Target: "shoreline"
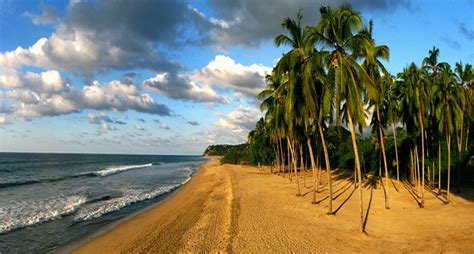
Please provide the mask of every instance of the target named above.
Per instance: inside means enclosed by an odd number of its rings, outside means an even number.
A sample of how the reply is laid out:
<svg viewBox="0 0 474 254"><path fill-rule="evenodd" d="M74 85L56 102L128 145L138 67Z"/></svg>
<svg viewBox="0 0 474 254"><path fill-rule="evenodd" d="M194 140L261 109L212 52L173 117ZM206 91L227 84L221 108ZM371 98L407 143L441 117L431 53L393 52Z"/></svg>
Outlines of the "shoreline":
<svg viewBox="0 0 474 254"><path fill-rule="evenodd" d="M202 167L208 163L215 160L216 158L212 156L204 156L210 159L203 162L198 168L191 176L191 179L185 183L181 186L174 190L157 197L158 201L157 202L144 207L118 220L110 222L110 223L101 227L82 236L77 239L71 241L57 247L48 252L49 253L57 254L70 253L91 241L109 232L118 226L132 219L137 216L150 210L164 203L175 195L181 190L200 172Z"/></svg>
<svg viewBox="0 0 474 254"><path fill-rule="evenodd" d="M474 192L472 188L465 190L463 196L453 196L450 206L442 203L435 194L426 195L425 208L419 208L409 190L400 185L398 190L390 186L391 208L385 210L383 188L376 189L369 186L363 188L367 222L366 234L359 234L358 229L359 203L351 177L346 171L334 170L334 194L333 203L335 215L327 215L327 191L324 180L317 195L318 204L311 204L312 194L312 177L309 171L305 179L300 179L304 195L297 198L295 178L291 183L285 174L271 174L267 167L259 168L250 166L222 164L215 160L204 163L199 171L183 188L170 198L116 226L103 234L74 249L74 253L125 253L227 252L266 253L270 252L361 253L378 253L447 252L464 253L474 249L474 222L471 217L474 206ZM326 179L322 171L322 179Z"/></svg>

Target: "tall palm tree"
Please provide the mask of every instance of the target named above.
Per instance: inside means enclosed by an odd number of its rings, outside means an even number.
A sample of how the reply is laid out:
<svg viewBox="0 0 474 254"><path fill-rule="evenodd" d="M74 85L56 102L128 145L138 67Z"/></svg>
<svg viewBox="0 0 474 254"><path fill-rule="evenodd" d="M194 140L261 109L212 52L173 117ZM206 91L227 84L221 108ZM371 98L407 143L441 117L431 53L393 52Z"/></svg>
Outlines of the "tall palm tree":
<svg viewBox="0 0 474 254"><path fill-rule="evenodd" d="M275 39L276 46L286 45L292 48L289 52L285 53L279 61L275 68L277 75L285 76L285 86L278 91L285 89L285 105L286 113L285 117L288 127L288 131L287 142L290 148L293 160L293 166L295 171L297 183L297 196L301 195L298 171L297 168L297 148L300 135L298 133L305 119L304 102L302 92L302 82L301 73L303 72L305 57L305 51L308 37L301 26L302 14L298 11L296 20L289 18L284 19L281 26L288 31L289 35L284 34L278 35Z"/></svg>
<svg viewBox="0 0 474 254"><path fill-rule="evenodd" d="M386 93L385 107L386 113L388 120L391 125L393 134L395 153L396 168L397 182L398 186L400 179L399 181L400 176L399 171L399 165L398 150L396 134L396 124L398 121L399 103L396 91L394 79L393 75L385 75L382 81L385 87Z"/></svg>
<svg viewBox="0 0 474 254"><path fill-rule="evenodd" d="M424 177L425 155L425 143L424 136L425 112L426 108L425 106L427 99L427 79L425 78L427 74L425 70L419 68L413 63L407 68L405 68L403 72L399 74L399 77L402 81L403 85L400 89L401 93L401 97L400 97L404 110L402 114L403 120L407 127L407 130L412 133L417 130L421 137L421 152L422 156L421 167L421 180L419 173L418 175L419 183L417 184L421 190L421 199L420 206L424 208ZM418 155L418 149L415 141L415 155Z"/></svg>
<svg viewBox="0 0 474 254"><path fill-rule="evenodd" d="M454 72L448 67L441 74L439 85L436 92L439 99L439 103L436 109L436 116L438 119L439 125L438 127L440 131L444 131L446 136L448 156L448 169L447 192L446 200L449 204L450 191L451 159L451 136L461 125L462 110L461 106L464 101L464 95L457 85Z"/></svg>
<svg viewBox="0 0 474 254"><path fill-rule="evenodd" d="M346 117L345 119L348 123L351 134L354 152L356 168L358 174L359 190L360 212L360 231L363 232L364 213L362 191L362 182L359 155L357 148L355 128L355 124L365 125L365 120L362 97L363 81L370 79L363 69L357 61L357 55L361 48L365 47L371 43L370 39L366 35L361 32L363 25L362 19L360 13L356 12L348 5L344 5L339 8L323 7L320 8L321 19L317 26L311 32L317 43L329 48L331 51L327 60L327 64L330 68L335 70L335 86L336 116L339 124L341 119L340 115L341 103L345 101Z"/></svg>
<svg viewBox="0 0 474 254"><path fill-rule="evenodd" d="M378 125L379 139L381 146L385 172L385 208L389 209L388 173L387 159L385 151L384 132L385 127L382 123L381 112L386 96L385 84L383 82L383 76L391 76L385 68L381 60L389 61L389 48L385 45L375 45L375 41L372 36L373 26L372 19L369 23L369 27L363 31L372 42L365 47L363 49L361 53L364 59L362 66L371 79L366 85L365 88L370 103L374 108L375 113Z"/></svg>

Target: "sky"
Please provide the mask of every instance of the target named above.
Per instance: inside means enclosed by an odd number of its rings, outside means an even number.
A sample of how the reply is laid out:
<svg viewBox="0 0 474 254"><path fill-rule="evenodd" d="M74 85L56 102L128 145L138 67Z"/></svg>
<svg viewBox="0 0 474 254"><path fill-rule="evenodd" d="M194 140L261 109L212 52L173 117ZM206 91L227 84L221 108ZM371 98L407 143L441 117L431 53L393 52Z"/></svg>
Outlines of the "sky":
<svg viewBox="0 0 474 254"><path fill-rule="evenodd" d="M295 17L298 9L303 8L303 25L315 25L319 18L319 7L323 5L339 6L343 1L305 0L201 0L197 1L137 0L58 0L28 1L0 0L0 152L48 152L146 154L201 154L209 144L235 144L245 142L248 133L262 115L256 95L265 87L265 77L288 47L277 48L273 42L277 35L285 32L280 26L285 17ZM394 75L412 62L419 64L433 46L440 49L439 59L454 65L457 61L474 63L474 0L415 1L403 0L357 0L348 2L361 13L365 23L373 19L375 43L389 45L390 59L385 66Z"/></svg>

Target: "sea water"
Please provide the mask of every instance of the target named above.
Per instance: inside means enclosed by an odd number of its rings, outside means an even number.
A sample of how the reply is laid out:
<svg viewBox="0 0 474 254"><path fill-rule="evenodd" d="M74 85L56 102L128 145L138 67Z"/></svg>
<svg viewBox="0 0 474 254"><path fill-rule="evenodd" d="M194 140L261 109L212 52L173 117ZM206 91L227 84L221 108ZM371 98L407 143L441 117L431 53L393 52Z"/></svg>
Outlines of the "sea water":
<svg viewBox="0 0 474 254"><path fill-rule="evenodd" d="M164 194L170 193L186 183L206 159L201 156L123 155L85 154L51 154L29 153L0 153L0 253L44 253L73 240L77 239L110 223L133 213L162 199Z"/></svg>

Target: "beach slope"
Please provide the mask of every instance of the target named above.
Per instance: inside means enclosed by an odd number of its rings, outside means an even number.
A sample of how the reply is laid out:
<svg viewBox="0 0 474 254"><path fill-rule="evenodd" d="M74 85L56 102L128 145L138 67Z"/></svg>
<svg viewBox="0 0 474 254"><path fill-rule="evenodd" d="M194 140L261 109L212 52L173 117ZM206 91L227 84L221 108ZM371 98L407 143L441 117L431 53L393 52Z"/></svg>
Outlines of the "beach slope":
<svg viewBox="0 0 474 254"><path fill-rule="evenodd" d="M128 220L106 233L76 249L74 253L138 253L221 252L266 253L282 252L329 253L409 253L413 252L432 253L472 253L474 249L474 221L472 217L474 206L473 200L465 197L453 196L450 204L446 205L435 195L427 191L425 208L420 208L408 189L402 183L397 190L393 184L390 189L391 209L384 209L384 195L382 189L374 189L367 185L364 189L364 203L367 213L366 234L359 234L358 229L359 200L350 177L338 171L335 172L334 193L334 205L335 215L327 215L327 191L324 180L317 195L318 204L311 204L312 194L312 179L309 174L306 178L306 188L302 178L303 197L295 197L296 189L295 182L290 182L285 175L272 174L268 170L261 170L255 167L232 165L220 165L216 159L205 164L193 178L171 198L159 205ZM472 189L463 192L472 194Z"/></svg>

